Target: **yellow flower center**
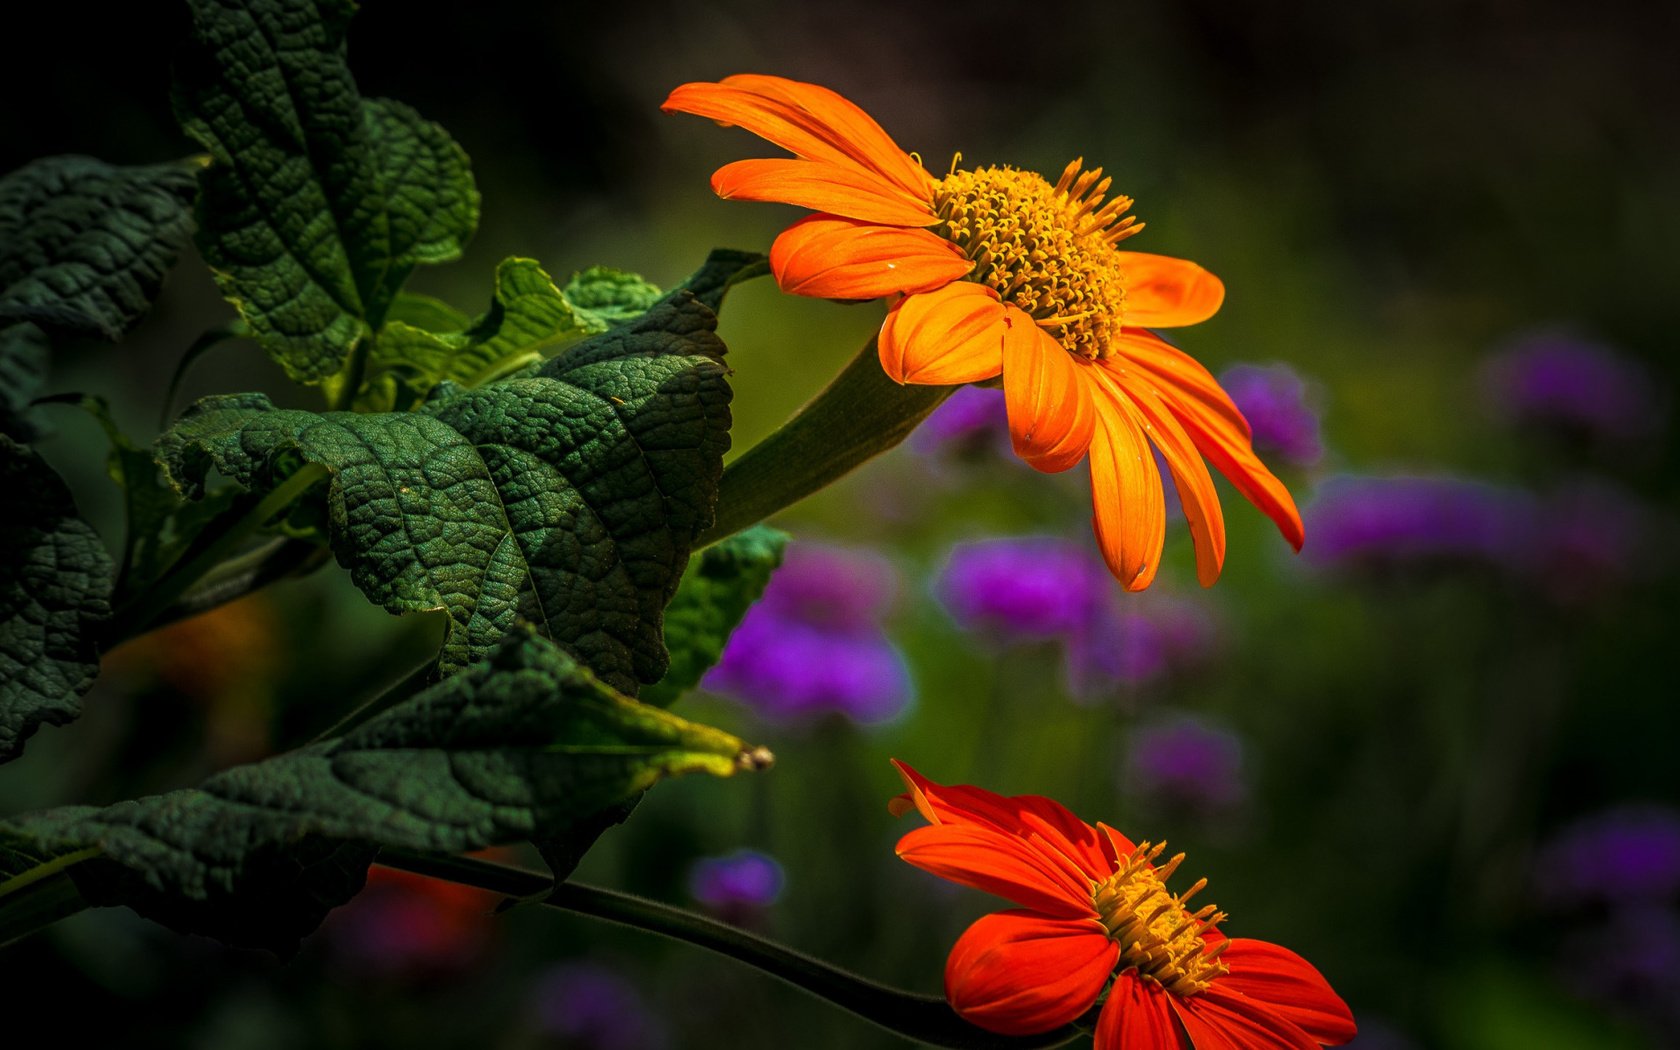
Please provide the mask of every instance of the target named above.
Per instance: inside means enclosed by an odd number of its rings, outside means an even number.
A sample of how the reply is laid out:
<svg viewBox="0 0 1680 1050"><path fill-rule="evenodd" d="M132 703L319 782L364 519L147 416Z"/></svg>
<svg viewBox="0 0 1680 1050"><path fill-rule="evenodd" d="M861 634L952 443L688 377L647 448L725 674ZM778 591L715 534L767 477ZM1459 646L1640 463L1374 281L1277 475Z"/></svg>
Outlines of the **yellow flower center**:
<svg viewBox="0 0 1680 1050"><path fill-rule="evenodd" d="M1123 194L1103 203L1112 180L1103 176L1100 168L1081 172L1082 159L1070 163L1054 186L1038 174L1002 166L954 171L936 184L933 205L942 222L935 230L960 248L976 265L973 278L997 291L1001 299L1028 313L1071 353L1094 359L1109 356L1123 321L1125 291L1115 244L1144 228L1132 217L1121 218L1134 202Z"/></svg>
<svg viewBox="0 0 1680 1050"><path fill-rule="evenodd" d="M1165 844L1142 843L1137 847L1119 871L1093 888L1093 904L1107 933L1120 947L1119 971L1135 966L1140 976L1154 980L1174 995L1187 996L1200 992L1230 969L1218 959L1229 942L1224 940L1208 952L1202 935L1226 917L1211 903L1192 913L1185 904L1207 884L1203 878L1182 895L1171 894L1163 885L1185 857L1180 853L1158 869L1151 862L1163 852Z"/></svg>

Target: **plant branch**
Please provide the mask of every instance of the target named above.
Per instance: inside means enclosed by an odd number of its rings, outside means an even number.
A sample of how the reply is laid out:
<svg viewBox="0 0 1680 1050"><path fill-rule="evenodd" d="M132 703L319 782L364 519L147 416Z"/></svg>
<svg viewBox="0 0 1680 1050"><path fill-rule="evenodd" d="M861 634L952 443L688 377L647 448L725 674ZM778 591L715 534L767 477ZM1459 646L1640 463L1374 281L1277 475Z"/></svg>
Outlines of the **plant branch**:
<svg viewBox="0 0 1680 1050"><path fill-rule="evenodd" d="M985 1050L1023 1050L1060 1046L1083 1032L1073 1024L1034 1036L1012 1037L989 1032L962 1020L943 998L913 994L865 978L731 925L661 903L613 891L570 883L558 884L543 874L472 858L386 848L377 862L409 872L469 885L533 903L587 915L670 937L734 958L902 1036L931 1046Z"/></svg>

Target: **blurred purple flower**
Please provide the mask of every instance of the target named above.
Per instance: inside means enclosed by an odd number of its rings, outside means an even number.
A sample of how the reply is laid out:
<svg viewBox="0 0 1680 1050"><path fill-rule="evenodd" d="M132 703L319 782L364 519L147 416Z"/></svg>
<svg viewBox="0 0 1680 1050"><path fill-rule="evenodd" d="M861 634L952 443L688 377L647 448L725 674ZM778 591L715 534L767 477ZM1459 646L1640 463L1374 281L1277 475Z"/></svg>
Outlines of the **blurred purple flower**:
<svg viewBox="0 0 1680 1050"><path fill-rule="evenodd" d="M1052 537L995 538L954 546L935 584L935 595L955 622L965 630L994 634L1006 640L1031 640L1061 637L1086 628L1112 599L1113 581L1101 563L1082 545Z"/></svg>
<svg viewBox="0 0 1680 1050"><path fill-rule="evenodd" d="M785 562L773 577L762 600L750 610L728 642L720 661L702 680L706 689L742 700L769 718L789 718L835 711L863 723L885 722L903 712L913 692L904 658L879 627L879 619L886 614L896 590L896 576L888 563L878 557L812 544L790 546Z"/></svg>
<svg viewBox="0 0 1680 1050"><path fill-rule="evenodd" d="M1239 364L1226 369L1219 381L1251 425L1254 448L1263 455L1271 454L1298 467L1317 463L1323 454L1318 414L1310 403L1308 384L1288 366L1280 364L1265 366Z"/></svg>
<svg viewBox="0 0 1680 1050"><path fill-rule="evenodd" d="M1670 1046L1680 1020L1680 913L1670 906L1643 903L1616 907L1605 918L1574 932L1561 946L1562 977L1578 994L1636 1017L1661 1038L1656 1045Z"/></svg>
<svg viewBox="0 0 1680 1050"><path fill-rule="evenodd" d="M1543 846L1538 853L1534 878L1540 899L1557 906L1576 905L1593 902L1672 901L1680 894L1680 810L1654 804L1634 804L1614 808L1576 821Z"/></svg>
<svg viewBox="0 0 1680 1050"><path fill-rule="evenodd" d="M1645 556L1646 541L1651 531L1650 512L1632 494L1609 482L1588 477L1566 483L1544 496L1533 535L1531 567L1539 582L1561 600L1570 601L1589 597L1616 582L1633 577Z"/></svg>
<svg viewBox="0 0 1680 1050"><path fill-rule="evenodd" d="M562 1045L583 1050L661 1050L669 1041L660 1019L652 1013L635 987L619 974L604 967L577 961L549 969L534 982L530 999L538 1029L543 1035L560 1040Z"/></svg>
<svg viewBox="0 0 1680 1050"><path fill-rule="evenodd" d="M1185 811L1203 817L1229 812L1247 798L1242 741L1233 731L1192 718L1178 718L1135 730L1127 743L1126 780L1129 788L1145 800L1174 811Z"/></svg>
<svg viewBox="0 0 1680 1050"><path fill-rule="evenodd" d="M690 869L688 882L691 895L715 915L738 925L748 925L779 898L786 880L781 865L769 855L751 849L743 849L725 855L699 859Z"/></svg>
<svg viewBox="0 0 1680 1050"><path fill-rule="evenodd" d="M1608 347L1559 332L1534 334L1520 339L1488 360L1483 369L1483 383L1490 405L1513 421L1559 425L1591 437L1627 443L1647 438L1662 429L1664 413L1653 379L1643 366Z"/></svg>
<svg viewBox="0 0 1680 1050"><path fill-rule="evenodd" d="M1200 601L1160 591L1130 595L1115 591L1101 616L1069 638L1066 668L1069 687L1077 697L1090 697L1116 685L1135 686L1203 664L1218 647L1219 627L1210 609Z"/></svg>
<svg viewBox="0 0 1680 1050"><path fill-rule="evenodd" d="M1007 424L1007 415L1003 390L976 386L962 386L917 427L910 440L912 449L923 456L948 456L971 458L993 455L1014 461Z"/></svg>
<svg viewBox="0 0 1680 1050"><path fill-rule="evenodd" d="M1445 559L1478 559L1509 566L1523 561L1535 519L1533 499L1519 490L1451 477L1342 475L1322 483L1305 513L1308 559L1319 564Z"/></svg>

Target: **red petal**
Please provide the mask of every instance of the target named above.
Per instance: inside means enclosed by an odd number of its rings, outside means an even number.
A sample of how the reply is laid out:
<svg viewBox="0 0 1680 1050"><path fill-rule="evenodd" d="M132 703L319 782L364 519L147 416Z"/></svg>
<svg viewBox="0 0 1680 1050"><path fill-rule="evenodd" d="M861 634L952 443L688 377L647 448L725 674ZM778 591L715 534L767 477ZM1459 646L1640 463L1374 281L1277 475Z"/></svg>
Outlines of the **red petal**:
<svg viewBox="0 0 1680 1050"><path fill-rule="evenodd" d="M969 927L952 948L945 971L946 996L957 1013L970 1022L995 1033L1025 1035L1048 1031L1075 1020L1096 1001L1118 958L1119 949L1095 919L1064 920L1030 911L1012 910L985 916Z"/></svg>
<svg viewBox="0 0 1680 1050"><path fill-rule="evenodd" d="M930 291L965 276L974 265L951 243L925 230L869 224L829 215L815 215L799 221L779 235L771 249L770 264L779 286L787 293L819 298L860 300Z"/></svg>
<svg viewBox="0 0 1680 1050"><path fill-rule="evenodd" d="M717 83L689 83L674 89L661 109L708 117L723 124L739 126L803 158L858 166L907 193L926 199L931 195L931 178L871 117L856 105L828 88L772 76L736 75Z"/></svg>
<svg viewBox="0 0 1680 1050"><path fill-rule="evenodd" d="M1196 995L1182 998L1172 997L1170 1002L1196 1050L1318 1050L1319 1044L1297 1025L1259 1004L1239 994L1221 992L1217 983Z"/></svg>
<svg viewBox="0 0 1680 1050"><path fill-rule="evenodd" d="M1218 988L1238 993L1265 1006L1298 1026L1320 1043L1334 1046L1348 1042L1355 1036L1357 1029L1351 1012L1344 1001L1335 993L1321 973L1297 953L1273 943L1247 938L1233 938L1221 958L1231 971L1217 980Z"/></svg>
<svg viewBox="0 0 1680 1050"><path fill-rule="evenodd" d="M952 385L992 378L1002 371L1002 343L1005 330L1004 308L993 291L971 282L955 282L933 291L908 296L891 309L879 334L878 347L883 370L897 382L930 385Z"/></svg>
<svg viewBox="0 0 1680 1050"><path fill-rule="evenodd" d="M1125 282L1124 315L1126 325L1161 328L1195 324L1210 318L1219 309L1224 297L1224 286L1220 280L1197 264L1184 259L1144 253L1122 251L1117 253Z"/></svg>
<svg viewBox="0 0 1680 1050"><path fill-rule="evenodd" d="M1092 882L1017 838L980 824L943 824L920 827L904 835L896 846L900 858L937 876L1003 897L1019 905L1064 918L1087 918L1096 916L1091 896Z"/></svg>
<svg viewBox="0 0 1680 1050"><path fill-rule="evenodd" d="M1105 369L1143 416L1150 438L1166 459L1181 501L1195 549L1199 582L1205 587L1213 584L1220 574L1226 550L1226 533L1216 489L1200 452L1145 372L1133 369L1124 357L1116 357L1105 363Z"/></svg>
<svg viewBox="0 0 1680 1050"><path fill-rule="evenodd" d="M1095 1035L1094 1050L1191 1050L1187 1037L1175 1019L1168 1001L1169 995L1158 982L1139 978L1135 969L1130 969L1116 977L1100 1015Z"/></svg>
<svg viewBox="0 0 1680 1050"><path fill-rule="evenodd" d="M1069 353L1018 308L1006 307L1005 321L1008 326L1003 343L1003 372L1009 425L1015 454L1039 471L1051 473L1067 470L1084 458L1094 434L1095 416L1088 362Z"/></svg>
<svg viewBox="0 0 1680 1050"><path fill-rule="evenodd" d="M1094 526L1101 551L1110 570L1127 591L1146 589L1157 571L1165 536L1165 504L1161 480L1148 444L1128 400L1097 371L1103 387L1097 398L1097 427L1090 451Z"/></svg>
<svg viewBox="0 0 1680 1050"><path fill-rule="evenodd" d="M749 159L725 165L712 174L712 189L722 198L786 203L858 220L907 227L926 227L939 222L927 205L903 195L873 175L856 168L821 162L790 159Z"/></svg>
<svg viewBox="0 0 1680 1050"><path fill-rule="evenodd" d="M1054 858L1069 860L1080 873L1098 882L1116 871L1113 859L1106 854L1099 832L1054 800L1037 795L1004 796L969 785L939 785L896 758L893 762L910 789L904 799L915 806L931 824L977 824L1021 837ZM1130 841L1110 830L1130 853Z"/></svg>

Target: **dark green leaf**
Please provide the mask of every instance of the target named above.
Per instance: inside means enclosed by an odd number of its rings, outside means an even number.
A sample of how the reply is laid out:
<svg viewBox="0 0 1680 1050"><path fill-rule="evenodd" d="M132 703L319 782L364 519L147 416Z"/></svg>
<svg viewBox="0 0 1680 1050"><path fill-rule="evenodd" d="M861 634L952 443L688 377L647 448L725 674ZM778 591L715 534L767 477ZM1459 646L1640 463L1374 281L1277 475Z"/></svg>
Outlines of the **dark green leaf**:
<svg viewBox="0 0 1680 1050"><path fill-rule="evenodd" d="M0 433L22 442L34 441L40 434L39 428L30 417L29 407L31 400L39 394L47 380L50 348L45 334L36 325L26 323L0 328Z"/></svg>
<svg viewBox="0 0 1680 1050"><path fill-rule="evenodd" d="M79 806L28 815L0 825L0 918L10 904L5 890L40 874L41 867L76 851L97 850L66 869L88 904L123 904L184 931L211 934L232 943L289 951L329 910L355 893L377 846L456 852L530 839L640 793L664 777L695 772L724 776L765 765L769 756L720 731L688 722L614 693L553 645L522 630L504 641L488 658L337 738L214 776L200 787L97 809Z"/></svg>
<svg viewBox="0 0 1680 1050"><path fill-rule="evenodd" d="M46 329L116 340L145 313L191 231L192 167L182 163L120 168L89 157L63 156L38 160L0 180L0 325L29 320Z"/></svg>
<svg viewBox="0 0 1680 1050"><path fill-rule="evenodd" d="M195 495L211 466L248 488L267 492L301 460L322 464L333 474L329 503L334 551L367 597L393 612L445 609L453 623L440 660L447 671L482 656L522 617L565 646L616 688L630 693L667 670L660 615L676 589L694 539L709 523L730 423L730 393L712 312L685 294L665 301L633 324L593 337L530 372L401 413L316 413L275 409L262 394L202 400L159 443L159 457L178 485Z"/></svg>
<svg viewBox="0 0 1680 1050"><path fill-rule="evenodd" d="M15 757L40 724L64 725L80 714L80 697L91 685L99 667L95 633L109 614L112 567L110 557L91 528L76 515L75 505L63 481L36 453L0 435L0 491L5 491L9 509L0 519L0 621L0 762Z"/></svg>
<svg viewBox="0 0 1680 1050"><path fill-rule="evenodd" d="M479 199L464 154L445 132L396 102L361 99L345 63L345 29L355 6L347 0L190 0L195 31L176 68L176 108L184 129L209 150L212 160L200 177L199 243L224 295L237 307L266 349L297 379L317 383L340 372L353 346L378 328L412 265L455 258L476 225Z"/></svg>
<svg viewBox="0 0 1680 1050"><path fill-rule="evenodd" d="M613 326L626 323L642 315L662 297L660 290L637 275L606 267L597 266L578 272L560 292L576 314L581 326L591 331L603 331Z"/></svg>
<svg viewBox="0 0 1680 1050"><path fill-rule="evenodd" d="M665 641L670 654L670 668L665 677L642 691L641 698L648 703L664 707L698 684L703 675L719 660L726 642L753 603L761 597L775 569L780 566L788 535L760 524L693 554L678 590L665 615Z"/></svg>

